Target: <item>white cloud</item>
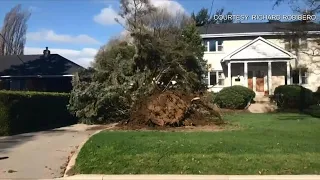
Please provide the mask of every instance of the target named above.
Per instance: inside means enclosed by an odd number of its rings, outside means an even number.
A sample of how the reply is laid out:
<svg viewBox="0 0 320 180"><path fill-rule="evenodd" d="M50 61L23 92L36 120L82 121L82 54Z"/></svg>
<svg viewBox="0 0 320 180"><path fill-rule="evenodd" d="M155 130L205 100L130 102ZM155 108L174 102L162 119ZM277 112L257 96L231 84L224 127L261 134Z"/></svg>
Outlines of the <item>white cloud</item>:
<svg viewBox="0 0 320 180"><path fill-rule="evenodd" d="M94 16L94 21L100 24L105 25L112 25L117 24L116 20L115 20L116 18L119 19L120 22L124 20L118 15L118 13L111 7L113 6L109 6L109 7L102 9L99 14Z"/></svg>
<svg viewBox="0 0 320 180"><path fill-rule="evenodd" d="M89 67L91 62L94 60L94 56L96 55L98 51L97 49L89 48L84 48L80 50L66 49L58 49L52 48L54 49L49 48L51 54L58 54L80 65L84 67ZM25 47L25 52L24 52L26 55L31 54L42 54L44 49L45 48L31 47Z"/></svg>
<svg viewBox="0 0 320 180"><path fill-rule="evenodd" d="M153 5L158 8L167 9L169 13L174 14L176 14L178 12L186 12L186 11L181 4L176 1L168 0L152 0L149 2Z"/></svg>
<svg viewBox="0 0 320 180"><path fill-rule="evenodd" d="M119 16L116 10L111 7L113 6L109 6L109 7L102 9L99 14L94 16L94 21L100 24L105 25L113 25L118 23L114 19L117 18L123 23L123 19ZM167 9L169 13L174 14L175 14L178 12L186 12L186 11L181 4L176 1L170 0L150 0L150 3L154 6L158 8L163 8Z"/></svg>
<svg viewBox="0 0 320 180"><path fill-rule="evenodd" d="M27 33L27 41L43 41L52 42L63 43L82 44L99 44L101 43L97 40L85 34L81 34L76 36L74 36L63 34L58 34L53 31L54 30L48 30L44 29L37 32L31 32Z"/></svg>
<svg viewBox="0 0 320 180"><path fill-rule="evenodd" d="M40 10L40 8L35 6L29 6L29 10L32 14L32 12L36 12Z"/></svg>

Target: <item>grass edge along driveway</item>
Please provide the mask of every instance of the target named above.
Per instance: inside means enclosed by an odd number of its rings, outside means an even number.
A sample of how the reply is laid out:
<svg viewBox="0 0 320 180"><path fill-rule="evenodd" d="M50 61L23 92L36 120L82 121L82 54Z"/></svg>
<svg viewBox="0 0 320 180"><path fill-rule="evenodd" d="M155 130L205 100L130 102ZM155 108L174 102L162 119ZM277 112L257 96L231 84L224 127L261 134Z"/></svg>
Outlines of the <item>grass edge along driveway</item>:
<svg viewBox="0 0 320 180"><path fill-rule="evenodd" d="M320 143L319 139L320 131L320 119L309 117L311 116L296 114L282 114L239 114L225 117L233 124L240 124L241 129L232 131L227 130L218 132L187 132L129 131L104 131L91 137L80 151L74 168L75 172L83 174L219 174L232 175L241 174L246 175L269 174L320 174Z"/></svg>

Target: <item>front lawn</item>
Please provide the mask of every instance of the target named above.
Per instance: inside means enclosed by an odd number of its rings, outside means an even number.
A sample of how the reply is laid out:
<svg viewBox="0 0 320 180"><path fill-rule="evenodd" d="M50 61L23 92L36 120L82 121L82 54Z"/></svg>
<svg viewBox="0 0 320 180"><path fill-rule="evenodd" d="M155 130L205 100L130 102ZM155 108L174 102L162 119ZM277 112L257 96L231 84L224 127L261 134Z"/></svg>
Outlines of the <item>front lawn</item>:
<svg viewBox="0 0 320 180"><path fill-rule="evenodd" d="M79 154L74 168L75 172L83 174L229 174L320 174L320 119L310 117L310 116L294 114L239 114L232 116L225 117L232 122L240 124L241 130L213 132L154 132L147 131L143 132L133 131L126 132L122 131L104 131L92 137L84 146Z"/></svg>

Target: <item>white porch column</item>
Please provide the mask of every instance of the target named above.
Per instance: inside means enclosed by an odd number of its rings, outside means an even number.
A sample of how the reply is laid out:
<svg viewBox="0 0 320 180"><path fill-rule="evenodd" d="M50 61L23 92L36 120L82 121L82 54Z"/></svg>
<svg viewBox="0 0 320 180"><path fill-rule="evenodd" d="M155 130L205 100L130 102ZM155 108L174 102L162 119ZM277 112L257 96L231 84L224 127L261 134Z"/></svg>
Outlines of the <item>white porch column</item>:
<svg viewBox="0 0 320 180"><path fill-rule="evenodd" d="M290 85L291 83L291 79L290 72L291 74L290 69L290 61L287 61L287 85Z"/></svg>
<svg viewBox="0 0 320 180"><path fill-rule="evenodd" d="M244 63L244 79L245 87L248 87L248 63L246 60Z"/></svg>
<svg viewBox="0 0 320 180"><path fill-rule="evenodd" d="M208 77L208 82L207 83L209 87L210 85L210 70L209 70L207 75Z"/></svg>
<svg viewBox="0 0 320 180"><path fill-rule="evenodd" d="M303 84L302 83L302 79L301 68L299 68L299 85Z"/></svg>
<svg viewBox="0 0 320 180"><path fill-rule="evenodd" d="M268 63L268 87L269 95L273 94L272 93L272 65L270 61Z"/></svg>
<svg viewBox="0 0 320 180"><path fill-rule="evenodd" d="M229 60L228 65L228 76L229 82L229 86L232 86L232 82L231 71L231 63Z"/></svg>

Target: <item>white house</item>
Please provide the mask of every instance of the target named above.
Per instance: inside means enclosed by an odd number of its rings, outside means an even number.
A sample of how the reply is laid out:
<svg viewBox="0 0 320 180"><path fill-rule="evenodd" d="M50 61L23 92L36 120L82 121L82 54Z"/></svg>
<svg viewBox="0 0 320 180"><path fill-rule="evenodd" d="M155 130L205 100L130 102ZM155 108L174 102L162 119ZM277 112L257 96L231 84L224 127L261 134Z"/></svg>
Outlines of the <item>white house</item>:
<svg viewBox="0 0 320 180"><path fill-rule="evenodd" d="M313 41L316 38L320 37L320 24L311 24L305 25L308 33L304 38L299 38L299 52L293 51L292 45L296 44L296 42L289 42L288 38L283 38L289 34L283 31L278 29L287 27L289 23L271 22L267 23L246 23L224 24L216 24L205 26L199 28L206 50L204 54L204 59L208 60L209 70L207 78L210 91L218 92L224 87L235 85L241 85L252 89L256 92L257 96L271 95L276 87L280 85L291 84L299 84L315 92L320 85L320 58L319 47L317 43Z"/></svg>

